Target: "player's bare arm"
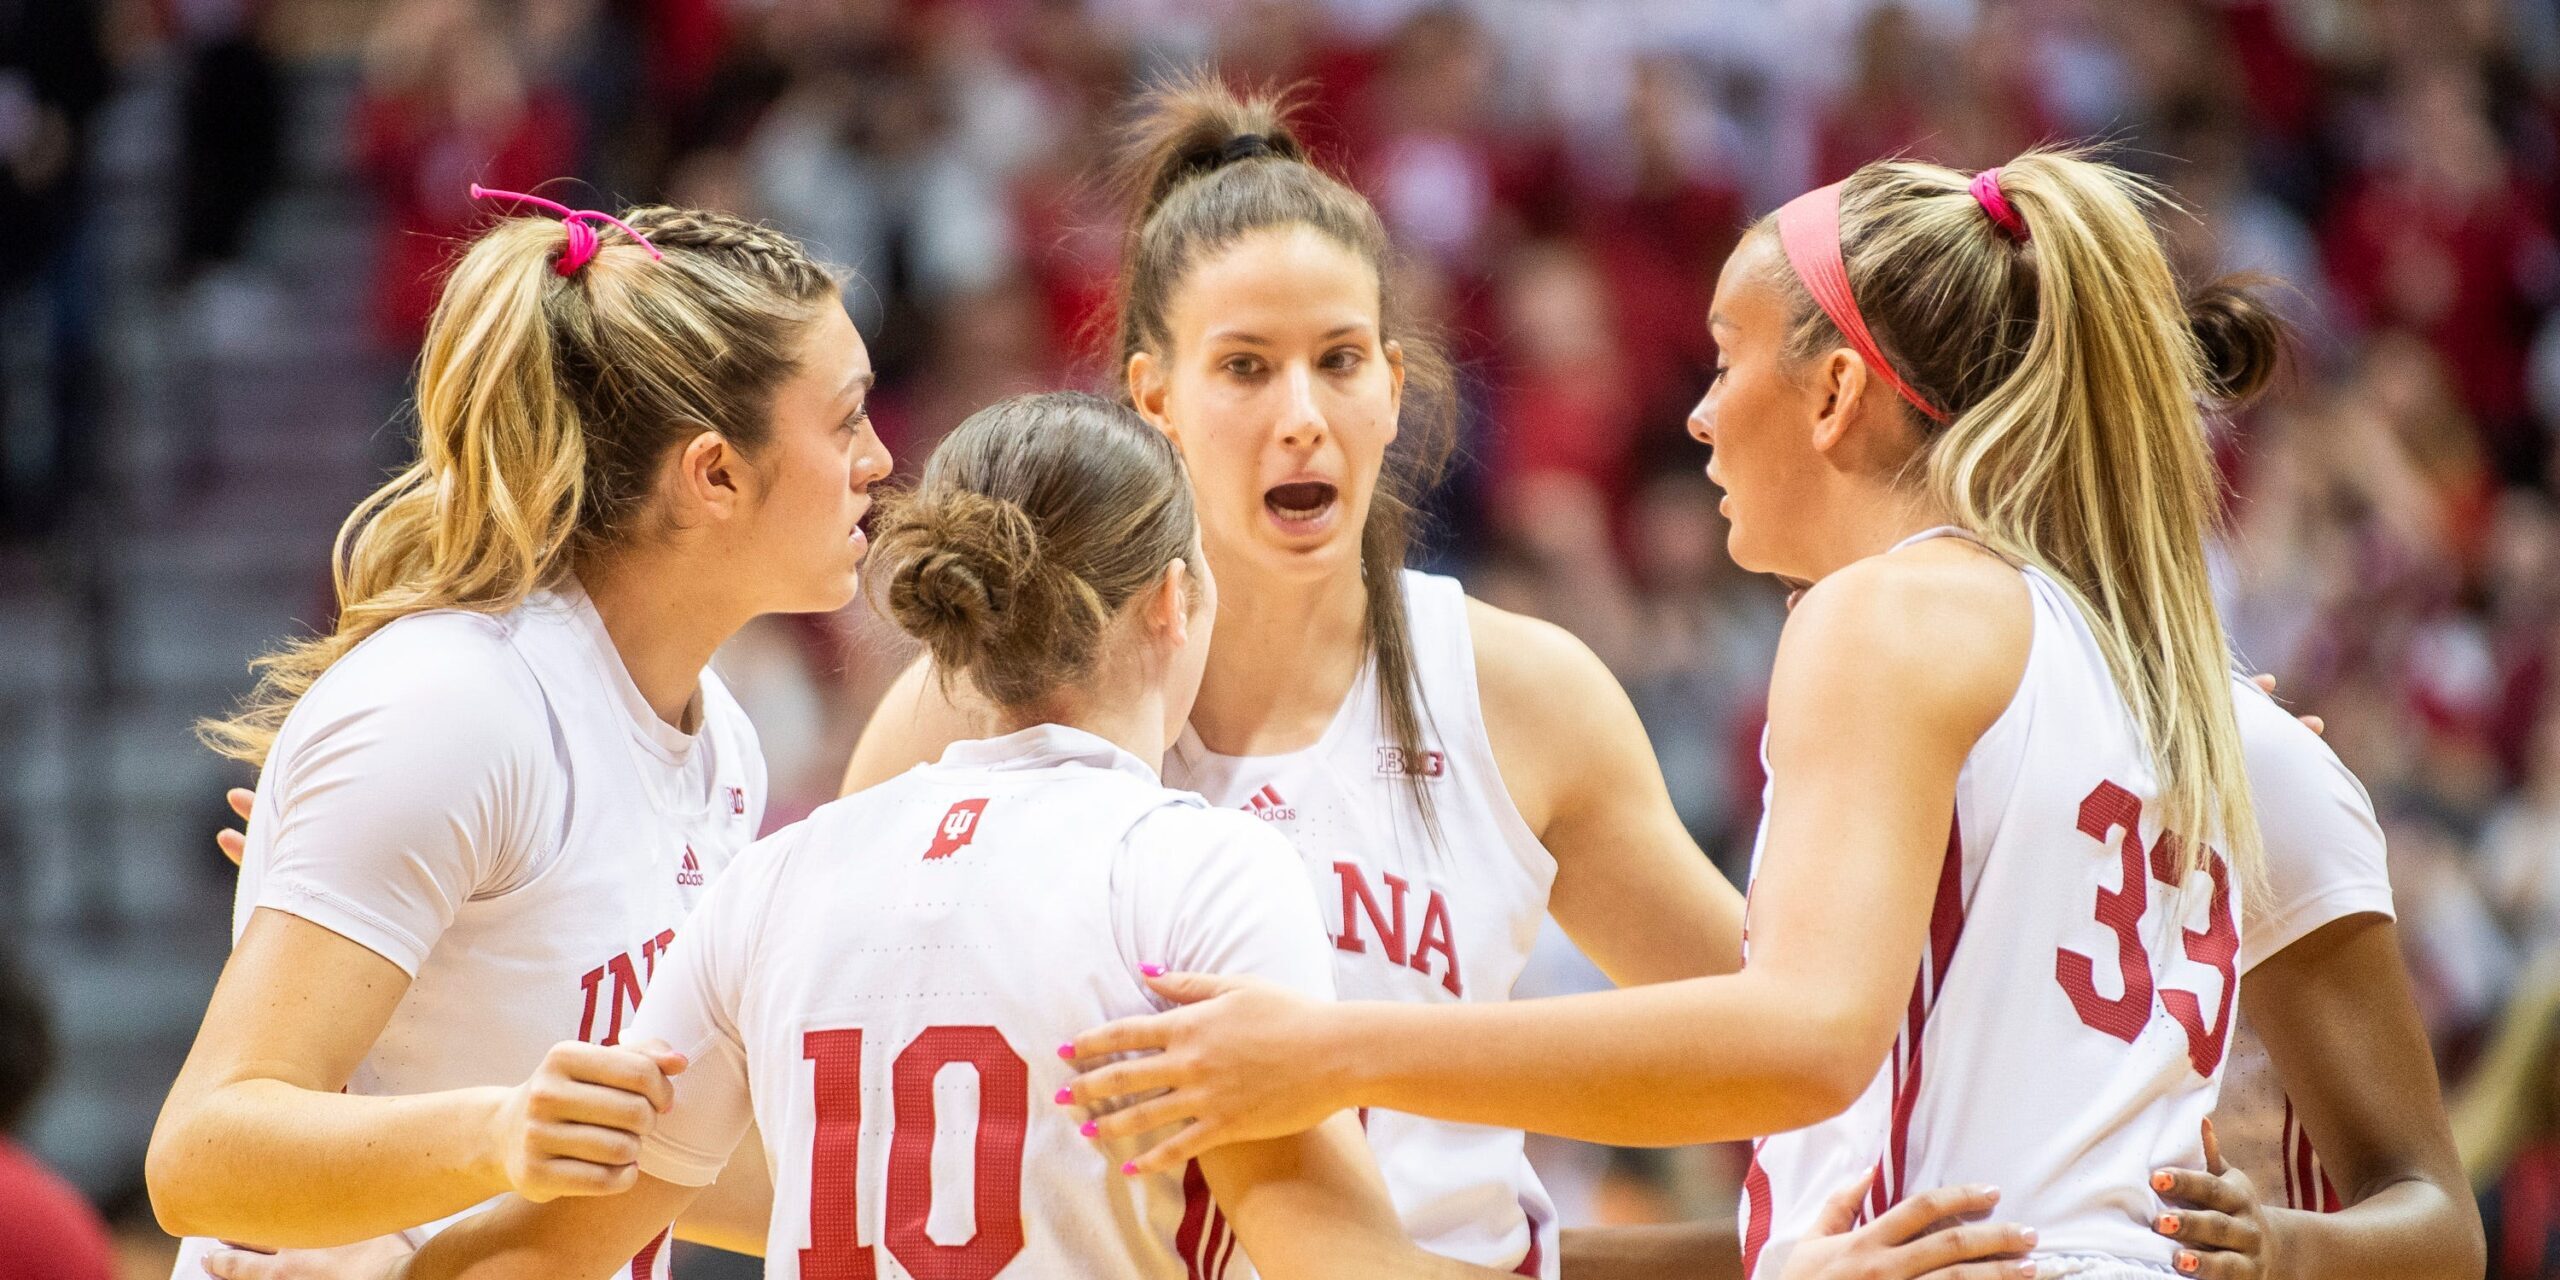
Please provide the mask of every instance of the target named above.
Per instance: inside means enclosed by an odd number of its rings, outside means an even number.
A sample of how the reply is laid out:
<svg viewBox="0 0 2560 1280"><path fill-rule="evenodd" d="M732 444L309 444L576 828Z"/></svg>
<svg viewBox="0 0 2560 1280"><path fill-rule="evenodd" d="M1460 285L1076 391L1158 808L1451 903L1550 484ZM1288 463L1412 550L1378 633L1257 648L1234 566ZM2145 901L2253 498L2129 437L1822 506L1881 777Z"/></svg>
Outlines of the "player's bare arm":
<svg viewBox="0 0 2560 1280"><path fill-rule="evenodd" d="M1367 1105L1626 1145L1729 1140L1803 1126L1839 1112L1868 1084L1887 1050L1921 954L1958 772L1967 753L2016 692L2031 635L2025 586L2015 572L1974 550L1925 548L1851 565L1812 591L1787 624L1773 683L1769 755L1778 778L1763 869L1755 891L1753 964L1738 974L1556 999L1435 1007L1358 1002L1320 1007L1257 984L1181 975L1158 980L1158 991L1197 1006L1110 1025L1076 1041L1081 1058L1149 1048L1162 1053L1110 1064L1077 1079L1082 1104L1165 1088L1175 1091L1132 1110L1196 1123L1140 1158L1141 1168L1165 1168L1220 1143L1301 1130L1336 1109Z"/></svg>
<svg viewBox="0 0 2560 1280"><path fill-rule="evenodd" d="M339 1093L386 1023L409 982L399 967L355 942L289 914L262 909L254 913L218 982L202 1028L154 1128L146 1169L155 1214L170 1234L210 1236L281 1248L343 1245L430 1222L512 1189L541 1198L621 1190L636 1174L637 1140L672 1096L665 1073L681 1063L628 1048L560 1045L527 1082L400 1097L372 1097Z"/></svg>
<svg viewBox="0 0 2560 1280"><path fill-rule="evenodd" d="M1742 899L1690 838L1672 805L1656 755L1628 696L1588 646L1559 627L1469 600L1469 617L1488 736L1512 800L1558 864L1548 910L1579 947L1619 986L1731 972L1739 966Z"/></svg>
<svg viewBox="0 0 2560 1280"><path fill-rule="evenodd" d="M613 1195L556 1200L539 1204L516 1199L460 1222L435 1237L391 1272L387 1280L606 1280L689 1209L703 1190L640 1174L629 1189Z"/></svg>
<svg viewBox="0 0 2560 1280"><path fill-rule="evenodd" d="M2242 1015L2257 1029L2345 1207L2328 1215L2274 1206L2236 1170L2163 1170L2154 1187L2171 1206L2156 1227L2179 1242L2194 1264L2186 1273L2213 1280L2471 1280L2485 1265L2481 1226L2441 1103L2435 1069L2391 919L2369 913L2333 921L2258 964L2241 986Z"/></svg>
<svg viewBox="0 0 2560 1280"><path fill-rule="evenodd" d="M1417 1280L1491 1280L1502 1273L1427 1253L1413 1244L1395 1215L1385 1183L1353 1117L1342 1113L1306 1132L1258 1142L1234 1144L1203 1156L1200 1169L1258 1274L1271 1280L1328 1280L1333 1277L1410 1277Z"/></svg>
<svg viewBox="0 0 2560 1280"><path fill-rule="evenodd" d="M676 1222L675 1234L678 1239L750 1256L762 1256L772 1214L773 1186L760 1133L752 1126L712 1186L706 1186Z"/></svg>

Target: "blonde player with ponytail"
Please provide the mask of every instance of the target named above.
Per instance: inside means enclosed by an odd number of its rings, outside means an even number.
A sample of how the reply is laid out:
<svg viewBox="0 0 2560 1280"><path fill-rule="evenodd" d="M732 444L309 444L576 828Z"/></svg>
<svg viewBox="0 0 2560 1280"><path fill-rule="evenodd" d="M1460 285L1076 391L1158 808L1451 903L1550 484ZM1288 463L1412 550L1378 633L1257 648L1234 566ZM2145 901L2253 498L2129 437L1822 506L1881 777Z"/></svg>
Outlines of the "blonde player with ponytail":
<svg viewBox="0 0 2560 1280"><path fill-rule="evenodd" d="M867 490L891 465L867 420L870 362L830 275L785 237L718 214L659 207L613 216L549 206L564 216L505 219L460 257L433 318L418 375L419 460L359 506L340 533L334 629L271 654L248 705L205 731L217 748L262 770L235 911L235 947L152 1137L146 1175L160 1223L189 1240L179 1274L237 1265L210 1237L274 1248L339 1245L434 1223L508 1191L536 1199L615 1192L634 1181L638 1145L683 1061L660 1047L623 1043L624 1025L690 904L757 830L765 785L754 732L706 662L728 635L762 612L835 610L855 594ZM633 1274L664 1273L663 1238L632 1258Z"/></svg>
<svg viewBox="0 0 2560 1280"><path fill-rule="evenodd" d="M1159 988L1202 1003L1102 1029L1077 1041L1084 1055L1153 1050L1082 1077L1077 1102L1172 1090L1105 1119L1103 1134L1189 1120L1142 1168L1370 1104L1629 1144L1764 1136L1746 1192L1745 1268L1765 1280L1824 1219L1824 1197L1863 1176L1852 1219L1879 1216L1928 1187L1997 1184L2002 1214L2039 1232L2033 1259L1996 1265L2000 1274L2170 1274L2174 1248L2151 1229L2153 1169L2200 1162L2199 1122L2213 1104L2236 994L2237 924L2260 852L2233 708L2230 658L2207 582L2204 539L2216 496L2198 405L2250 394L2272 370L2279 335L2269 315L2235 287L2182 298L2145 213L2152 193L2131 175L2069 152L2034 152L1978 176L1918 163L1880 163L1793 202L1755 229L1724 267L1710 321L1725 364L1689 426L1713 453L1738 564L1812 584L1789 621L1774 675L1766 749L1771 777L1741 973L1565 999L1449 1008L1306 1004L1245 983L1169 980Z"/></svg>

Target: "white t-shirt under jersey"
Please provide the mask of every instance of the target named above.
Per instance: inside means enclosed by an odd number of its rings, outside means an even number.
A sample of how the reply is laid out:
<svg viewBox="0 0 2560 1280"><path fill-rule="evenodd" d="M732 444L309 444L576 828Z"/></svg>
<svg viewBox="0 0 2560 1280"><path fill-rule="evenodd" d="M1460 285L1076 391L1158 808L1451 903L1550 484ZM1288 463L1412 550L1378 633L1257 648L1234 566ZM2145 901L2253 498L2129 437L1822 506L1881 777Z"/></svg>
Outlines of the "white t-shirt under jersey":
<svg viewBox="0 0 2560 1280"><path fill-rule="evenodd" d="M2394 915L2382 832L2365 789L2317 735L2255 688L2239 682L2233 696L2266 857L2267 892L2252 904L2243 933L2241 968L2244 976L2258 964L2332 922L2361 914ZM2334 1210L2340 1203L2292 1109L2267 1050L2244 1016L2238 1022L2214 1123L2225 1160L2247 1174L2265 1202L2301 1209Z"/></svg>
<svg viewBox="0 0 2560 1280"><path fill-rule="evenodd" d="M358 943L401 968L411 982L346 1087L356 1094L398 1095L523 1081L559 1040L616 1044L685 912L759 826L765 794L764 765L751 727L716 675L703 672L698 732L683 734L656 717L631 680L592 605L573 581L505 613L433 612L398 619L355 647L320 678L289 714L261 776L234 908L235 938L259 907L295 915ZM176 1276L198 1278L210 1242L187 1241ZM665 1273L664 1249L653 1249L641 1274Z"/></svg>
<svg viewBox="0 0 2560 1280"><path fill-rule="evenodd" d="M2001 1216L2038 1230L2041 1275L2168 1276L2175 1246L2149 1226L2159 1207L2147 1184L2153 1169L2201 1160L2200 1122L2214 1107L2235 1006L2242 888L2221 852L2184 875L2163 847L2152 761L2084 616L2057 584L2033 568L2021 570L2031 600L2034 635L2015 697L1965 757L1924 952L1902 1032L1866 1093L1841 1116L1758 1143L1743 1194L1744 1251L1754 1280L1773 1279L1827 1197L1867 1169L1876 1174L1862 1218L1933 1187L1980 1182L2002 1188Z"/></svg>
<svg viewBox="0 0 2560 1280"><path fill-rule="evenodd" d="M1547 914L1556 861L1520 815L1501 778L1483 718L1467 599L1453 579L1406 571L1401 578L1425 740L1419 759L1410 759L1384 735L1375 666L1365 667L1319 741L1300 751L1260 756L1215 754L1187 727L1165 760L1168 783L1199 791L1214 805L1249 812L1293 843L1320 905L1340 997L1428 1004L1509 1000ZM1364 1124L1404 1228L1420 1246L1447 1257L1553 1280L1558 1262L1553 1203L1528 1160L1521 1132L1371 1109ZM1414 792L1430 796L1427 817Z"/></svg>
<svg viewBox="0 0 2560 1280"><path fill-rule="evenodd" d="M1117 1168L1137 1147L1108 1148L1077 1133L1083 1116L1053 1101L1073 1073L1056 1049L1085 1029L1165 1007L1140 981L1140 965L1260 976L1329 1000L1333 983L1314 899L1286 842L1252 818L1163 787L1150 767L1094 734L1048 725L950 747L940 760L828 805L748 850L687 925L642 1008L635 1033L662 1037L692 1059L640 1159L647 1174L683 1185L707 1184L756 1120L776 1187L765 1275L877 1274L883 1277L1106 1276L1183 1280L1250 1275L1196 1171L1130 1179Z"/></svg>

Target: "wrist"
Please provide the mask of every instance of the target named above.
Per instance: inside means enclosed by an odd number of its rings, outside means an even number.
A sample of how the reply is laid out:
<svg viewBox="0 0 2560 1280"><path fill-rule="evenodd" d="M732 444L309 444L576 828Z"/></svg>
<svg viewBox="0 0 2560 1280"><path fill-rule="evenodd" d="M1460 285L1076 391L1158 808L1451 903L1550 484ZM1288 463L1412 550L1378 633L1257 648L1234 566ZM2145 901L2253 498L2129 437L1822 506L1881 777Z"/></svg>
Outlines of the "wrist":
<svg viewBox="0 0 2560 1280"><path fill-rule="evenodd" d="M462 1131L478 1136L465 1164L464 1173L490 1196L514 1189L508 1169L508 1155L514 1144L515 1133L511 1118L515 1089L504 1086L480 1086L459 1091L468 1121Z"/></svg>
<svg viewBox="0 0 2560 1280"><path fill-rule="evenodd" d="M1393 1087L1394 1065L1389 1061L1392 1036L1384 1025L1394 1013L1393 1006L1379 1001L1352 1001L1329 1006L1320 1020L1311 1055L1321 1065L1319 1082L1326 1099L1339 1110L1393 1105L1388 1099Z"/></svg>
<svg viewBox="0 0 2560 1280"><path fill-rule="evenodd" d="M2298 1263L2295 1244L2303 1238L2301 1228L2307 1220L2317 1216L2306 1211L2284 1208L2266 1207L2260 1213L2262 1239L2258 1261L2262 1280L2294 1280L2298 1276L2319 1276L2321 1272L2304 1270Z"/></svg>

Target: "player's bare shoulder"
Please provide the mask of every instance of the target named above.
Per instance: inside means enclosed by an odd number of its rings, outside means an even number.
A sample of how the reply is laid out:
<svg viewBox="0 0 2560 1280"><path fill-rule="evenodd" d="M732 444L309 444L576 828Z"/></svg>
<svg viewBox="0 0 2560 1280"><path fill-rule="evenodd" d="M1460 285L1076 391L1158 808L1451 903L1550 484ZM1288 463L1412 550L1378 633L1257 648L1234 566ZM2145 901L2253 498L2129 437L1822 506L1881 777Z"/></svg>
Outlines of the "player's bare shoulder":
<svg viewBox="0 0 2560 1280"><path fill-rule="evenodd" d="M1782 633L1772 697L1785 702L1789 685L1808 680L1925 707L1985 728L2011 700L2023 679L2034 632L2032 597L2019 568L1963 538L1944 537L1852 562L1807 589L1794 608Z"/></svg>
<svg viewBox="0 0 2560 1280"><path fill-rule="evenodd" d="M1650 758L1650 748L1629 698L1615 676L1587 644L1558 624L1508 611L1469 596L1465 602L1484 729L1514 803L1535 831L1575 786L1579 770L1612 758L1612 751L1641 749Z"/></svg>

